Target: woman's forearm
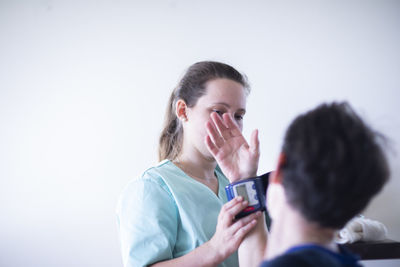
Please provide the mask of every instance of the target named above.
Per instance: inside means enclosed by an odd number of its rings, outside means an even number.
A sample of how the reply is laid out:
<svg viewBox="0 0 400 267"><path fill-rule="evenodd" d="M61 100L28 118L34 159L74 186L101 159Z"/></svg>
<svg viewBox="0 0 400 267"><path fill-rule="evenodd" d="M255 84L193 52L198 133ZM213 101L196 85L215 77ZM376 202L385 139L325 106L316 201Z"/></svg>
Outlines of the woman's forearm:
<svg viewBox="0 0 400 267"><path fill-rule="evenodd" d="M186 266L199 267L213 267L218 265L224 260L223 256L218 253L218 250L215 250L210 244L210 242L206 242L189 253L183 256L169 260L164 261L153 264L152 267Z"/></svg>

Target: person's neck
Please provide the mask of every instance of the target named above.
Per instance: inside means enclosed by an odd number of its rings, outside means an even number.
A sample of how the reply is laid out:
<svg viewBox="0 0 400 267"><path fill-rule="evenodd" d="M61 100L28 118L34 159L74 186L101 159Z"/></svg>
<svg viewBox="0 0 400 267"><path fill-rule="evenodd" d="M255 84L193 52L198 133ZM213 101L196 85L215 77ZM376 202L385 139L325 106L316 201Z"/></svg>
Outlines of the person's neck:
<svg viewBox="0 0 400 267"><path fill-rule="evenodd" d="M197 179L204 180L208 180L215 179L215 175L214 173L217 163L213 158L209 159L204 157L202 154L197 151L190 150L190 151L186 150L182 150L180 154L173 162L187 174L192 177Z"/></svg>
<svg viewBox="0 0 400 267"><path fill-rule="evenodd" d="M273 222L267 248L266 255L267 259L270 259L284 253L292 247L307 244L314 244L322 246L333 251L337 251L337 246L333 240L335 229L321 227L304 219L299 213L287 204L281 211L281 215Z"/></svg>

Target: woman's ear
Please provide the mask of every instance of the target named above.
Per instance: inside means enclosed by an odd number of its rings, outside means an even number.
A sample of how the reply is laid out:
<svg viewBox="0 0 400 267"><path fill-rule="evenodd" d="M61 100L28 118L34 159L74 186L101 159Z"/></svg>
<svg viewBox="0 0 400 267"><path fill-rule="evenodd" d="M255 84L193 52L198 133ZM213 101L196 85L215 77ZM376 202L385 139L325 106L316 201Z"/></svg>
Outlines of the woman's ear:
<svg viewBox="0 0 400 267"><path fill-rule="evenodd" d="M183 121L187 121L187 106L184 100L183 99L179 99L176 103L175 110L176 115L179 120Z"/></svg>

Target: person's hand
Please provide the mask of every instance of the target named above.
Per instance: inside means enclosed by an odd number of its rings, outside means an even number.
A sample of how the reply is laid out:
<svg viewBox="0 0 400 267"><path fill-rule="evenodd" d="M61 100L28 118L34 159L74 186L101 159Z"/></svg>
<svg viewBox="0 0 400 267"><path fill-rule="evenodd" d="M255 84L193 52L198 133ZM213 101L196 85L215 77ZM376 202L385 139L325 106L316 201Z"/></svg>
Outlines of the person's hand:
<svg viewBox="0 0 400 267"><path fill-rule="evenodd" d="M221 209L220 213L218 217L218 221L215 234L208 242L211 247L211 251L217 252L218 256L220 262L224 260L237 250L243 239L250 230L256 225L257 219L261 214L259 211L251 214L238 220L234 220L235 216L241 211L248 206L248 202L243 200L243 197L239 196L226 203Z"/></svg>
<svg viewBox="0 0 400 267"><path fill-rule="evenodd" d="M218 114L213 112L210 116L210 120L206 124L206 129L208 134L205 141L207 147L216 160L222 171L228 179L232 182L245 178L253 177L257 175L258 163L260 154L259 149L258 131L254 130L251 136L250 145L246 141L237 125L229 114L225 113L221 118Z"/></svg>

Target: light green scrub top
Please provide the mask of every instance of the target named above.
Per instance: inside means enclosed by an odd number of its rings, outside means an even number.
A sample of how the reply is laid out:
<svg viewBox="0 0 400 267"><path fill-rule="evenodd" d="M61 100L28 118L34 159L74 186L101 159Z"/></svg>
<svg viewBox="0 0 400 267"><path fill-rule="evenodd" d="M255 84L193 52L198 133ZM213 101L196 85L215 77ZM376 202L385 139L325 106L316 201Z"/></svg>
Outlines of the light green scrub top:
<svg viewBox="0 0 400 267"><path fill-rule="evenodd" d="M215 232L219 213L222 206L227 200L224 188L229 182L217 166L215 172L219 181L218 196L205 185L186 175L183 171L168 160L164 160L156 166L146 170L140 178L130 182L122 192L117 209L117 222L119 230L124 267L131 267L146 266L154 263L179 257L189 253L197 247L211 239ZM239 266L236 252L218 266L225 267L232 267Z"/></svg>

